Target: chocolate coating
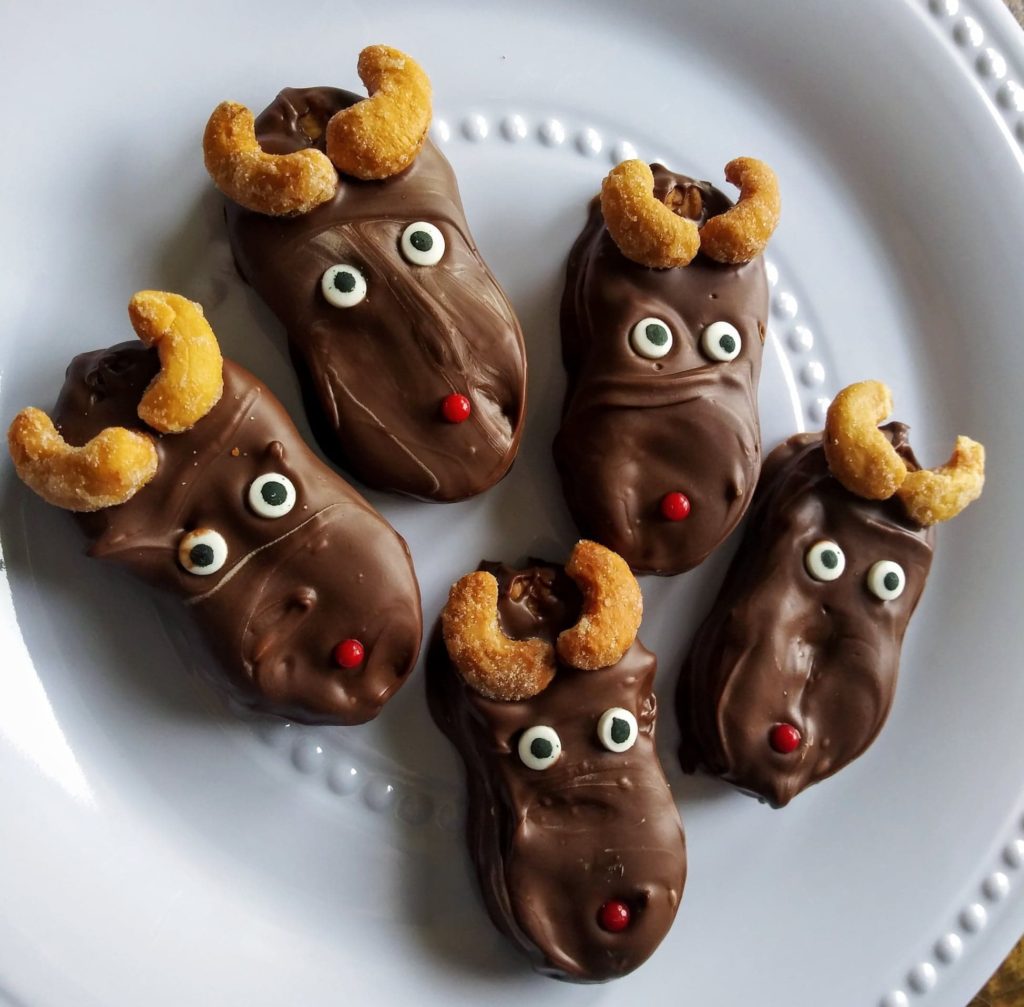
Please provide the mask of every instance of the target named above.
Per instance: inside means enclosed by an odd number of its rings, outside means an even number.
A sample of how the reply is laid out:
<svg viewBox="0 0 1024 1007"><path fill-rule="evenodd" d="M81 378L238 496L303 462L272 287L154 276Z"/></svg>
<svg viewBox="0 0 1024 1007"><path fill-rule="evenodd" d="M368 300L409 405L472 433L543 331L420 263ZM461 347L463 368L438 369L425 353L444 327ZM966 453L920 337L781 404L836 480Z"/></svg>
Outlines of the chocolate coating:
<svg viewBox="0 0 1024 1007"><path fill-rule="evenodd" d="M431 714L464 759L469 796L467 837L487 908L496 925L528 955L535 969L552 977L579 982L598 982L621 976L643 964L665 936L676 914L686 875L685 843L677 811L654 748L656 658L637 641L616 665L597 671L581 671L559 663L552 683L537 696L522 702L489 701L468 687L452 664L438 630L427 654L427 689ZM560 567L542 564L518 571L499 564L481 564L499 583L499 619L505 633L514 638L537 636L550 641L578 620L582 601L577 588ZM517 756L518 737L534 724L553 727L561 740L562 756L544 772L527 768ZM640 733L633 747L620 755L603 748L596 727L603 712L615 706L631 711L637 719ZM624 932L608 933L597 922L602 904L619 899L629 906L632 920Z"/></svg>
<svg viewBox="0 0 1024 1007"><path fill-rule="evenodd" d="M342 175L334 198L305 215L288 218L264 216L227 203L228 230L237 267L284 325L312 427L322 450L368 485L434 501L453 501L479 494L506 475L518 450L525 412L526 360L522 333L506 296L479 255L467 225L454 174L444 157L428 139L412 167L384 181L362 181ZM256 120L257 137L266 152L285 153L313 146L323 150L325 137L317 134L335 111L360 100L351 92L322 87L284 90ZM339 309L328 304L319 287L326 268L339 263L354 265L365 275L368 296L354 307ZM443 233L447 252L435 266L410 265L399 250L403 229L415 221L433 222ZM451 424L442 417L441 401L452 392L468 396L473 412L466 422Z"/></svg>
<svg viewBox="0 0 1024 1007"><path fill-rule="evenodd" d="M847 491L829 472L819 434L793 436L768 455L746 531L709 616L698 631L678 683L677 710L683 734L681 762L688 773L700 766L779 807L809 786L833 774L864 752L883 726L894 696L901 646L907 624L921 596L932 559L934 531L914 525L898 500L868 501ZM845 570L836 580L821 583L806 572L804 557L809 547L824 538L838 543L846 558ZM904 591L896 600L882 601L867 589L867 574L874 562L887 559L900 563L907 577ZM793 724L802 736L800 747L788 755L773 750L768 738L775 724ZM882 428L912 470L918 467L907 443L907 427L892 422Z"/></svg>
<svg viewBox="0 0 1024 1007"><path fill-rule="evenodd" d="M90 555L122 564L147 581L184 599L225 671L218 683L246 706L302 721L350 724L371 720L405 679L415 663L422 632L419 592L408 550L403 540L368 503L309 450L274 395L241 366L224 360L224 392L218 404L186 433L155 437L160 463L155 479L123 505L75 516L91 542ZM156 352L134 342L78 356L72 361L56 407L54 420L69 444L83 444L103 428L114 425L149 431L136 415L138 400L160 366ZM216 530L226 540L229 558L219 573L202 577L185 571L177 559L181 536L197 527ZM247 490L255 478L270 471L288 477L297 489L294 509L280 518L259 517L247 504ZM342 669L332 661L333 646L350 637L363 642L366 659L355 669Z"/></svg>
<svg viewBox="0 0 1024 1007"><path fill-rule="evenodd" d="M660 270L638 265L621 255L605 226L599 202L594 199L586 225L570 253L561 310L563 360L568 376L562 423L554 443L554 455L567 504L582 535L598 541L622 555L635 571L675 575L699 564L726 538L743 516L756 483L761 459L757 396L768 304L767 285L762 257L740 266L719 264L700 254L686 267ZM673 188L701 201L699 224L732 205L714 186L653 166L656 193L663 199ZM646 316L662 319L675 336L671 351L658 360L645 359L631 348L630 330ZM740 332L742 349L731 362L711 362L700 350L701 331L714 321L729 321ZM684 521L667 521L658 510L663 495L678 491L688 496L692 510Z"/></svg>

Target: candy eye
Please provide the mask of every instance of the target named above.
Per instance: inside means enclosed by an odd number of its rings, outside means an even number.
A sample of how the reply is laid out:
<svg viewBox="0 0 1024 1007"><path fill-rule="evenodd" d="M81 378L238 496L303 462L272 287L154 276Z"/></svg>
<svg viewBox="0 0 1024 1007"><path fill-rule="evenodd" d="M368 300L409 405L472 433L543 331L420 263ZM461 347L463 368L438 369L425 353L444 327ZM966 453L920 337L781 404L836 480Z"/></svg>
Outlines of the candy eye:
<svg viewBox="0 0 1024 1007"><path fill-rule="evenodd" d="M294 508L297 495L293 483L285 476L278 473L268 473L260 476L251 483L248 492L248 503L254 513L263 518L277 518L285 516Z"/></svg>
<svg viewBox="0 0 1024 1007"><path fill-rule="evenodd" d="M401 253L411 264L422 266L429 266L437 264L443 256L446 248L444 236L436 226L428 222L419 221L408 225L403 232L401 239Z"/></svg>
<svg viewBox="0 0 1024 1007"><path fill-rule="evenodd" d="M557 733L551 728L547 726L534 726L523 732L518 744L518 754L524 765L533 770L546 770L557 762L561 754L561 743Z"/></svg>
<svg viewBox="0 0 1024 1007"><path fill-rule="evenodd" d="M626 751L635 745L638 735L638 727L636 719L632 713L622 708L612 708L605 711L601 716L598 723L598 737L602 744L610 751L618 753Z"/></svg>
<svg viewBox="0 0 1024 1007"><path fill-rule="evenodd" d="M816 543L809 548L804 559L806 568L811 577L817 580L826 582L835 580L842 575L845 568L845 557L841 548L834 541L824 540Z"/></svg>
<svg viewBox="0 0 1024 1007"><path fill-rule="evenodd" d="M873 564L867 575L867 584L870 591L882 601L894 600L902 594L906 584L906 575L902 567L894 561L882 560Z"/></svg>
<svg viewBox="0 0 1024 1007"><path fill-rule="evenodd" d="M672 332L667 324L663 320L653 317L647 317L635 324L630 332L630 340L632 347L637 354L648 359L657 359L663 357L671 350L673 342Z"/></svg>
<svg viewBox="0 0 1024 1007"><path fill-rule="evenodd" d="M742 340L738 329L730 323L725 321L716 321L707 326L703 331L701 337L701 349L705 356L714 361L721 362L730 362L738 356L742 347Z"/></svg>
<svg viewBox="0 0 1024 1007"><path fill-rule="evenodd" d="M219 571L224 565L228 556L227 542L219 532L207 528L200 528L186 534L180 541L178 548L178 558L181 565L187 572L201 576L211 575Z"/></svg>
<svg viewBox="0 0 1024 1007"><path fill-rule="evenodd" d="M344 264L337 264L328 268L322 276L321 287L325 299L334 307L343 308L353 307L363 301L367 294L367 283L361 271L352 265Z"/></svg>

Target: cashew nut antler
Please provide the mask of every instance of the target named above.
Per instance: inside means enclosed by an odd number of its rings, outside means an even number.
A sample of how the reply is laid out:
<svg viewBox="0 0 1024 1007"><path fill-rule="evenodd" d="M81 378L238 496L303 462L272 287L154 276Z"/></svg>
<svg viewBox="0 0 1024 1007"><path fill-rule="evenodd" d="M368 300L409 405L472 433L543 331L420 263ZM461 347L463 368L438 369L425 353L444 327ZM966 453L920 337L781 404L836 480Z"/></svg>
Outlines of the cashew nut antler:
<svg viewBox="0 0 1024 1007"><path fill-rule="evenodd" d="M418 63L405 53L385 45L373 45L362 49L356 69L369 94L368 98L334 114L327 126L326 143L328 156L340 171L360 179L382 179L397 174L411 165L423 146L430 124L432 112L430 80Z"/></svg>
<svg viewBox="0 0 1024 1007"><path fill-rule="evenodd" d="M8 447L18 475L32 490L52 505L77 512L94 511L126 502L153 478L158 468L158 451L148 435L118 427L104 429L81 448L68 445L57 431L49 417L42 411L29 407L16 416L8 431Z"/></svg>
<svg viewBox="0 0 1024 1007"><path fill-rule="evenodd" d="M72 511L92 511L125 503L155 476L158 466L158 452L150 435L120 427L106 428L81 447L68 446L44 411L27 407L16 416L8 431L8 447L19 477L47 502ZM138 407L139 418L161 433L178 433L188 429L209 412L221 397L223 386L223 363L217 341L199 305L175 294L144 290L131 297L128 314L139 338L148 346L156 345L162 367L144 393Z"/></svg>
<svg viewBox="0 0 1024 1007"><path fill-rule="evenodd" d="M498 583L490 573L476 571L461 578L452 588L441 617L443 638L450 658L468 685L486 698L510 702L526 700L547 688L555 673L555 648L539 638L512 640L502 632L498 619ZM638 584L620 556L592 541L579 541L566 565L566 572L577 582L584 595L583 609L577 624L559 634L556 644L560 660L582 670L594 670L616 664L634 642L642 615L642 599Z"/></svg>
<svg viewBox="0 0 1024 1007"><path fill-rule="evenodd" d="M216 338L199 304L173 293L147 290L136 293L129 302L129 318L140 340L148 346L156 346L162 367L145 391L138 407L138 416L150 426L164 433L179 433L189 429L215 406L223 392L223 361Z"/></svg>
<svg viewBox="0 0 1024 1007"><path fill-rule="evenodd" d="M268 154L261 149L255 134L254 118L250 110L241 104L225 101L214 110L206 126L203 141L204 160L207 170L218 189L240 206L265 215L287 216L304 214L333 197L338 185L337 173L328 157L319 150L308 148L285 154Z"/></svg>
<svg viewBox="0 0 1024 1007"><path fill-rule="evenodd" d="M740 199L728 211L710 218L699 229L695 221L679 214L655 196L653 174L648 165L638 160L624 161L611 170L602 185L601 206L608 232L624 256L639 264L653 268L670 268L688 265L700 250L719 262L735 264L748 262L762 252L778 223L781 206L776 176L769 166L754 158L740 157L726 165L726 179L740 188Z"/></svg>
<svg viewBox="0 0 1024 1007"><path fill-rule="evenodd" d="M781 210L781 201L776 174L767 164L754 158L740 157L729 162L725 169L726 180L740 189L740 195L735 205L723 213L708 219L700 230L701 250L716 261L726 263L747 263L763 251L777 226Z"/></svg>
<svg viewBox="0 0 1024 1007"><path fill-rule="evenodd" d="M882 382L864 381L847 387L836 396L829 408L823 438L823 444L830 471L849 492L868 499L881 500L897 495L913 521L924 526L951 519L981 495L984 484L985 451L982 445L964 436L958 437L951 459L939 468L910 471L878 426L892 411L891 391Z"/></svg>
<svg viewBox="0 0 1024 1007"><path fill-rule="evenodd" d="M634 642L642 619L643 601L638 583L624 560L617 554L593 541L582 540L575 546L566 566L566 573L577 583L584 595L583 608L578 623L560 634L557 641L558 655L565 663L584 670L596 670L617 663Z"/></svg>

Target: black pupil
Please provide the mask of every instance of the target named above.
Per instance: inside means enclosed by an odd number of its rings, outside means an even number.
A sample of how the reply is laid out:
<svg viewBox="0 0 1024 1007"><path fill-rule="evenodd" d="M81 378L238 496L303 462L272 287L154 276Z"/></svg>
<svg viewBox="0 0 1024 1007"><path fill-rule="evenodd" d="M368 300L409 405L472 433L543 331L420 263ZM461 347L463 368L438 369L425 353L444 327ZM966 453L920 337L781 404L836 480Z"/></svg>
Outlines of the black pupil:
<svg viewBox="0 0 1024 1007"><path fill-rule="evenodd" d="M616 744L623 744L628 740L631 732L629 723L622 719L613 717L610 733L612 741Z"/></svg>
<svg viewBox="0 0 1024 1007"><path fill-rule="evenodd" d="M191 563L197 567L206 567L211 565L214 561L214 552L212 547L207 544L200 543L195 545L190 549L189 556Z"/></svg>
<svg viewBox="0 0 1024 1007"><path fill-rule="evenodd" d="M721 337L719 341L719 345L723 352L727 354L733 353L736 347L736 339L731 335L726 334Z"/></svg>
<svg viewBox="0 0 1024 1007"><path fill-rule="evenodd" d="M668 342L669 334L666 328L660 324L652 323L646 326L646 336L651 343L659 347L663 346Z"/></svg>
<svg viewBox="0 0 1024 1007"><path fill-rule="evenodd" d="M261 487L260 492L264 502L271 506L280 506L287 502L287 488L281 482L275 481L267 481Z"/></svg>
<svg viewBox="0 0 1024 1007"><path fill-rule="evenodd" d="M547 738L536 738L531 741L530 750L532 755L539 760L544 760L550 758L553 752L553 745Z"/></svg>
<svg viewBox="0 0 1024 1007"><path fill-rule="evenodd" d="M823 565L830 570L835 569L838 565L839 560L836 552L832 550L824 550L821 554L821 561Z"/></svg>
<svg viewBox="0 0 1024 1007"><path fill-rule="evenodd" d="M414 248L421 252L427 252L431 250L434 244L434 239L428 232L420 230L412 233L410 237L410 242Z"/></svg>
<svg viewBox="0 0 1024 1007"><path fill-rule="evenodd" d="M891 571L886 573L883 579L883 584L888 591L894 591L899 587L900 581L899 575L895 572Z"/></svg>
<svg viewBox="0 0 1024 1007"><path fill-rule="evenodd" d="M349 293L353 292L356 286L356 279L353 273L349 271L340 271L335 274L334 281L334 285L336 289L343 293Z"/></svg>

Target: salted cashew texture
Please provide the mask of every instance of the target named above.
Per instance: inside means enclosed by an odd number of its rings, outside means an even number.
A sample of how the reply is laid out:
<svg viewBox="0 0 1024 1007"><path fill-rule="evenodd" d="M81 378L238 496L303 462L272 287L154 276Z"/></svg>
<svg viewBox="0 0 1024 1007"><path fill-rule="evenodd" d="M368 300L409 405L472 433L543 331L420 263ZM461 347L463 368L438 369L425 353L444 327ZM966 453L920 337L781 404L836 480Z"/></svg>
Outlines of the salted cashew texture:
<svg viewBox="0 0 1024 1007"><path fill-rule="evenodd" d="M210 116L203 138L204 161L208 172L219 190L239 205L264 215L281 216L304 214L333 197L338 185L337 173L329 158L321 151L311 148L284 154L268 154L261 149L255 134L254 118L250 110L241 104L226 101L219 104Z"/></svg>
<svg viewBox="0 0 1024 1007"><path fill-rule="evenodd" d="M44 411L29 407L17 414L8 431L8 445L18 476L48 503L71 511L89 512L125 503L154 478L160 461L157 448L150 434L121 427L107 427L81 447L67 444ZM145 345L157 347L161 368L144 393L138 407L139 418L161 433L180 433L190 428L216 405L223 391L223 362L217 341L199 305L179 295L157 291L141 291L132 296L128 315L136 332Z"/></svg>
<svg viewBox="0 0 1024 1007"><path fill-rule="evenodd" d="M984 484L985 453L983 445L964 436L958 436L952 456L946 464L937 468L910 471L878 426L892 411L892 396L887 386L877 381L865 381L848 386L837 395L829 408L822 440L830 471L847 490L863 498L881 500L897 495L912 520L924 527L951 519L981 495Z"/></svg>
<svg viewBox="0 0 1024 1007"><path fill-rule="evenodd" d="M138 407L138 416L150 426L163 433L178 433L189 429L219 401L223 391L223 361L217 340L199 305L177 294L155 291L141 291L133 295L129 304L129 317L138 337L146 346L157 346L161 368L144 393Z"/></svg>
<svg viewBox="0 0 1024 1007"><path fill-rule="evenodd" d="M425 141L432 114L431 87L429 79L418 63L405 53L385 45L373 45L362 49L356 69L371 97L335 113L328 123L326 133L327 154L339 171L361 179L382 179L396 174L413 164Z"/></svg>
<svg viewBox="0 0 1024 1007"><path fill-rule="evenodd" d="M604 180L600 196L602 212L609 233L623 255L636 263L653 268L671 268L688 265L699 251L719 262L733 264L749 262L763 251L778 223L781 207L777 178L769 166L755 158L741 157L730 161L725 170L727 180L740 188L740 196L736 204L723 213L710 218L699 228L695 221L677 213L655 195L653 174L649 166L640 160L624 161L614 168Z"/></svg>
<svg viewBox="0 0 1024 1007"><path fill-rule="evenodd" d="M613 665L619 661L635 640L642 619L643 603L639 585L625 561L617 554L593 541L581 540L574 548L565 568L583 592L584 604L578 623L559 634L556 645L559 656L567 665L586 670L594 670Z"/></svg>
<svg viewBox="0 0 1024 1007"><path fill-rule="evenodd" d="M700 230L701 250L707 255L719 262L732 264L749 262L764 250L778 223L781 211L781 202L777 179L773 170L762 161L748 157L740 157L729 162L725 169L726 180L740 189L739 199L728 211L707 220Z"/></svg>
<svg viewBox="0 0 1024 1007"><path fill-rule="evenodd" d="M603 181L600 197L602 212L609 233L623 255L638 264L654 268L670 268L689 264L701 246L696 222L677 214L653 194L653 173L647 164L639 160L627 160L614 167Z"/></svg>
<svg viewBox="0 0 1024 1007"><path fill-rule="evenodd" d="M907 467L878 426L892 412L893 404L890 388L878 381L864 381L846 387L837 394L828 409L823 441L825 454L832 473L846 489L865 499L889 499L907 476Z"/></svg>
<svg viewBox="0 0 1024 1007"><path fill-rule="evenodd" d="M985 477L985 449L981 444L961 435L957 439L952 456L946 464L935 469L924 469L909 473L897 493L911 518L920 524L926 526L951 519L982 494Z"/></svg>
<svg viewBox="0 0 1024 1007"><path fill-rule="evenodd" d="M145 434L120 427L106 428L81 447L69 446L57 431L47 414L29 406L15 417L8 430L8 447L18 475L32 490L53 506L77 512L89 512L124 503L153 478L158 468L158 452L152 439Z"/></svg>
<svg viewBox="0 0 1024 1007"><path fill-rule="evenodd" d="M487 698L503 701L520 701L536 695L548 686L555 673L554 649L542 639L512 640L503 633L498 622L498 583L492 574L477 571L464 576L453 585L441 617L443 638L451 659L468 685Z"/></svg>

